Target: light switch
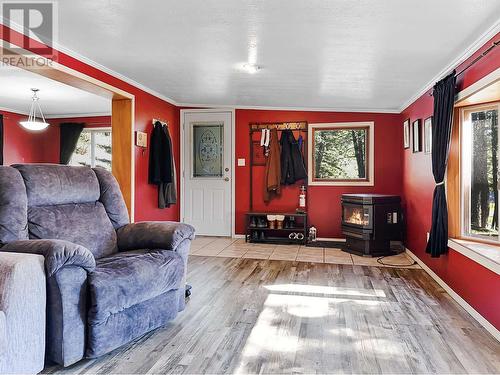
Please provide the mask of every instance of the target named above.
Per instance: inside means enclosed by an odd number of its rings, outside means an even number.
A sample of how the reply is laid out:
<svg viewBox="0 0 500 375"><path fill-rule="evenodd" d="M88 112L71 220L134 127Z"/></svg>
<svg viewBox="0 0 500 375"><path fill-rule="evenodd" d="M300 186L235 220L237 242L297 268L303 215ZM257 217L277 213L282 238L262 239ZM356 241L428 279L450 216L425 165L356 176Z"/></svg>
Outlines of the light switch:
<svg viewBox="0 0 500 375"><path fill-rule="evenodd" d="M245 166L246 164L246 159L242 158L238 158L237 163L238 166Z"/></svg>

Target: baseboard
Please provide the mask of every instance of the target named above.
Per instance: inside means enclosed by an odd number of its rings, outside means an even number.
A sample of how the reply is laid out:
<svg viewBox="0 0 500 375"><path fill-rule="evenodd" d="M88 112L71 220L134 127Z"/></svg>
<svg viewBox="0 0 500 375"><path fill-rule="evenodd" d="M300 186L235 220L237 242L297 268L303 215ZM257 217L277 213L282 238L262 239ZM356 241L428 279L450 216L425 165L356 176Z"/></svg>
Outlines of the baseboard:
<svg viewBox="0 0 500 375"><path fill-rule="evenodd" d="M477 311L470 305L448 285L433 271L418 257L408 249L406 249L406 253L419 264L421 268L427 272L459 305L463 308L481 325L498 341L500 342L500 331L495 327Z"/></svg>
<svg viewBox="0 0 500 375"><path fill-rule="evenodd" d="M245 235L241 234L235 234L231 237L237 239L244 239L245 237Z"/></svg>
<svg viewBox="0 0 500 375"><path fill-rule="evenodd" d="M322 241L340 242L344 242L347 240L344 238L328 238L318 237L317 240Z"/></svg>

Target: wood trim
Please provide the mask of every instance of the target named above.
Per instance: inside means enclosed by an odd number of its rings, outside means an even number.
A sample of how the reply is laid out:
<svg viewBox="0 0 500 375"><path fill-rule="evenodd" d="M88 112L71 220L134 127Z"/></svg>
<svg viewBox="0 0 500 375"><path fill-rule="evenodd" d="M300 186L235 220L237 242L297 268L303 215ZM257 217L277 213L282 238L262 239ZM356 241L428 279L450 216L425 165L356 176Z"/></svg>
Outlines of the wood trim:
<svg viewBox="0 0 500 375"><path fill-rule="evenodd" d="M112 172L119 184L126 204L132 221L134 215L133 192L133 184L134 186L133 175L133 108L131 99L113 99L112 104L112 116L111 120L112 126Z"/></svg>
<svg viewBox="0 0 500 375"><path fill-rule="evenodd" d="M351 179L324 179L316 178L315 161L314 154L312 154L312 182L342 182L346 183L359 182L366 182L370 181L370 173L369 168L371 160L370 159L370 126L362 127L354 127L344 126L342 127L330 127L318 128L316 127L311 129L312 142L312 146L311 151L315 149L315 131L329 131L350 130L354 129L359 130L365 130L365 178Z"/></svg>
<svg viewBox="0 0 500 375"><path fill-rule="evenodd" d="M123 194L129 213L132 222L134 219L134 192L135 192L133 142L134 116L134 95L104 82L54 61L49 60L42 56L36 56L36 61L41 60L43 67L33 63L33 54L29 51L20 49L14 53L0 45L0 54L7 51L15 57L14 62L18 68L26 70L71 86L103 97L112 100L112 118L111 123L113 135L112 140L112 172L117 179ZM9 63L8 59L5 63Z"/></svg>
<svg viewBox="0 0 500 375"><path fill-rule="evenodd" d="M449 237L454 237L456 238L461 236L461 222L462 218L461 211L461 175L460 171L461 167L460 154L461 156L460 137L460 108L454 108L450 149L447 170L447 184L448 218L448 227Z"/></svg>
<svg viewBox="0 0 500 375"><path fill-rule="evenodd" d="M497 101L500 99L500 67L474 83L458 93L457 92L455 106L460 107L471 105L480 104L488 102Z"/></svg>
<svg viewBox="0 0 500 375"><path fill-rule="evenodd" d="M307 156L308 170L310 172L308 175L308 185L313 186L374 186L375 182L374 164L375 130L373 121L367 121L363 122L353 122L331 123L317 123L309 124L307 142L309 151ZM357 128L365 129L368 130L366 148L366 179L344 180L336 180L314 179L314 162L313 158L314 142L314 131L321 130L354 129Z"/></svg>

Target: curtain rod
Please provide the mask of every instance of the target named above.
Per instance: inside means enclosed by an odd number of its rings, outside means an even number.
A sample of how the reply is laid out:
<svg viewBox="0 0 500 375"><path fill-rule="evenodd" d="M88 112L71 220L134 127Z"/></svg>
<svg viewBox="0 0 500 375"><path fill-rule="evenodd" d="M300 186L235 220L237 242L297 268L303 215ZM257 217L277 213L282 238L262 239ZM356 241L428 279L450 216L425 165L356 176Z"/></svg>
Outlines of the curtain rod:
<svg viewBox="0 0 500 375"><path fill-rule="evenodd" d="M500 40L492 43L492 45L465 67L462 70L455 74L456 77L462 74L463 73L484 57L492 50L499 45L500 45Z"/></svg>
<svg viewBox="0 0 500 375"><path fill-rule="evenodd" d="M459 72L455 73L455 77L457 77L462 74L470 68L484 57L496 47L500 45L500 40L494 42L492 42L491 46L484 51L466 66L461 70ZM428 94L431 96L433 95L433 91L432 91Z"/></svg>

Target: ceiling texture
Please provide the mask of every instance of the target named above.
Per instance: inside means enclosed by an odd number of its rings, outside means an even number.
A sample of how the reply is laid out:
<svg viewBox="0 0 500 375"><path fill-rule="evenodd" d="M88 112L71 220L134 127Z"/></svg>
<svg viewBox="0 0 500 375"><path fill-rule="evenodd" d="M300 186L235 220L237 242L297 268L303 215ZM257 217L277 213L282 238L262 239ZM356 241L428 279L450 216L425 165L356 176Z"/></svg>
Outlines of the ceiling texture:
<svg viewBox="0 0 500 375"><path fill-rule="evenodd" d="M329 110L336 111L374 111L399 112L412 99L448 69L469 49L480 47L474 44L499 30L500 0L197 0L58 0L59 19L58 46L64 51L142 86L179 105L252 107ZM253 75L241 68L247 63L259 65L260 69Z"/></svg>
<svg viewBox="0 0 500 375"><path fill-rule="evenodd" d="M107 115L111 114L111 100L87 92L50 79L35 73L15 67L11 67L4 65L0 65L0 108L18 113L28 114L30 109L32 94L31 88L35 88L39 89L38 95L43 112L46 117L70 117L74 115Z"/></svg>

